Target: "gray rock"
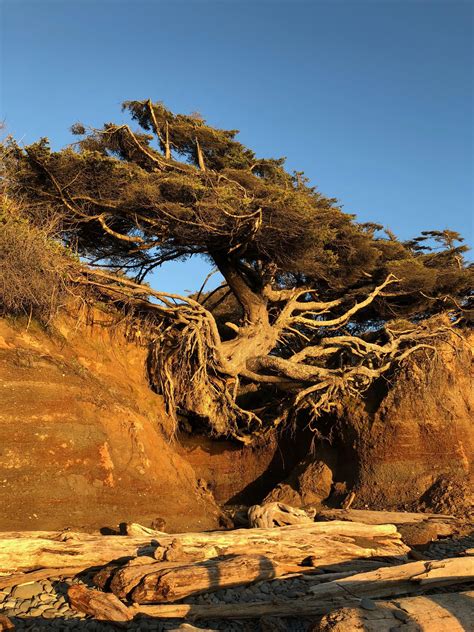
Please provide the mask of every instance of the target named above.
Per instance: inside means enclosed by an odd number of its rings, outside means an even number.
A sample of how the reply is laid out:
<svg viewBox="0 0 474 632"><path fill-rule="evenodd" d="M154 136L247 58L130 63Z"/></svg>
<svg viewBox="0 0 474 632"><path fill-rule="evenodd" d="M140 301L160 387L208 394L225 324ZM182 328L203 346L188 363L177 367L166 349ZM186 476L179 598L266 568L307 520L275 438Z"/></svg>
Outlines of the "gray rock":
<svg viewBox="0 0 474 632"><path fill-rule="evenodd" d="M398 609L393 611L393 615L399 620L405 622L409 622L410 618L409 614L403 610Z"/></svg>
<svg viewBox="0 0 474 632"><path fill-rule="evenodd" d="M30 599L38 595L44 591L42 585L37 582L16 586L12 592L12 596L16 599Z"/></svg>
<svg viewBox="0 0 474 632"><path fill-rule="evenodd" d="M374 610L378 607L376 605L371 599L365 597L361 599L360 604L359 604L361 608L368 610Z"/></svg>

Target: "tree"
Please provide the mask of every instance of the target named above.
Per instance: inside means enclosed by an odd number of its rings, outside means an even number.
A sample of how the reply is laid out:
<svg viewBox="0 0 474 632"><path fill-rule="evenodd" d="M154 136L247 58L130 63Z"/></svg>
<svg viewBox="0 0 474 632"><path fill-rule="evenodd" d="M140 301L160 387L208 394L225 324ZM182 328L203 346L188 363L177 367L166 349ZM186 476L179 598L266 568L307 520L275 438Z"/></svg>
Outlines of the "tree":
<svg viewBox="0 0 474 632"><path fill-rule="evenodd" d="M433 349L433 338L450 328L455 317L466 308L472 271L463 258L462 238L452 231L428 232L419 239L403 243L375 224L358 225L353 216L343 212L335 199L326 197L307 182L302 172L287 173L283 159L261 159L236 140L237 131L212 128L198 115L175 115L162 104L149 101L126 101L123 106L141 128L134 132L129 125L105 124L102 129L88 129L77 123L71 129L79 138L76 143L58 152L51 151L46 138L24 148L11 142L7 167L11 194L22 199L33 219L52 212L61 218L62 238L67 245L75 247L88 264L74 277L76 282L93 286L114 301L127 301L135 310L154 314L158 331L150 358L151 379L165 397L171 414L178 412L205 423L213 433L247 440L304 408L315 417L332 409L346 392L358 394L417 349ZM188 298L157 292L142 284L148 273L166 261L183 259L195 255L207 256L226 281L217 291ZM429 247L430 239L442 243L441 250Z"/></svg>

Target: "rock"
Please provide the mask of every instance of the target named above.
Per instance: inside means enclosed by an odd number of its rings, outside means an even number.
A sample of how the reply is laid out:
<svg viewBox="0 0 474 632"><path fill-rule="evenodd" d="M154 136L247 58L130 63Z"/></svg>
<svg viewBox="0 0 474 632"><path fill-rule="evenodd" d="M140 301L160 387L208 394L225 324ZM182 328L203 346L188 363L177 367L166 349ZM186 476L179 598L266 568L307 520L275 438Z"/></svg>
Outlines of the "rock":
<svg viewBox="0 0 474 632"><path fill-rule="evenodd" d="M36 596L43 592L43 587L37 581L32 583L16 586L12 592L12 597L15 599L31 599Z"/></svg>
<svg viewBox="0 0 474 632"><path fill-rule="evenodd" d="M288 483L284 482L279 484L266 496L261 504L265 504L273 502L280 502L295 507L300 507L303 505L301 495Z"/></svg>
<svg viewBox="0 0 474 632"><path fill-rule="evenodd" d="M26 600L25 600L16 605L16 610L17 614L25 614L29 610L31 606L30 601Z"/></svg>
<svg viewBox="0 0 474 632"><path fill-rule="evenodd" d="M40 602L44 603L46 602L50 602L53 600L53 596L49 594L45 593L41 593L38 598Z"/></svg>
<svg viewBox="0 0 474 632"><path fill-rule="evenodd" d="M326 499L330 494L333 480L332 471L323 461L317 461L308 465L298 477L298 488L304 505L311 504L316 504Z"/></svg>
<svg viewBox="0 0 474 632"><path fill-rule="evenodd" d="M399 620L405 622L409 622L410 618L409 614L406 611L399 609L393 611L393 615Z"/></svg>
<svg viewBox="0 0 474 632"><path fill-rule="evenodd" d="M436 525L427 521L415 524L399 525L398 529L402 537L403 542L408 546L413 547L423 547L429 545L437 536L437 532ZM439 543L437 547L443 547Z"/></svg>
<svg viewBox="0 0 474 632"><path fill-rule="evenodd" d="M42 616L42 614L45 608L43 607L45 606L35 606L37 607L30 608L30 609L28 612L29 616L37 617Z"/></svg>
<svg viewBox="0 0 474 632"><path fill-rule="evenodd" d="M280 502L297 508L311 504L319 504L330 495L333 482L333 477L332 472L328 465L320 460L314 461L306 460L298 465L288 478L284 481L276 486L264 499L261 504L266 504L272 502Z"/></svg>
<svg viewBox="0 0 474 632"><path fill-rule="evenodd" d="M370 599L365 597L361 599L360 603L360 607L366 610L375 610L377 607L375 603Z"/></svg>
<svg viewBox="0 0 474 632"><path fill-rule="evenodd" d="M283 620L277 617L262 617L260 620L260 625L262 632L286 632L288 629L286 625Z"/></svg>

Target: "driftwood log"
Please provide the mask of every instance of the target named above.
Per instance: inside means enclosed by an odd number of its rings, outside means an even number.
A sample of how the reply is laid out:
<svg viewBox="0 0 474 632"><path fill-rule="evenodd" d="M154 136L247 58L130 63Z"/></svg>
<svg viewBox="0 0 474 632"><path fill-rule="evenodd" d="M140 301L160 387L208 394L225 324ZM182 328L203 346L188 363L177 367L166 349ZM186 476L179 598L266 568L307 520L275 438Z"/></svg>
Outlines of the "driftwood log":
<svg viewBox="0 0 474 632"><path fill-rule="evenodd" d="M437 523L447 523L454 524L457 520L455 516L450 515L414 512L381 511L369 510L347 509L324 509L317 512L316 520L344 520L372 525L389 524L401 525L402 524L417 524L427 521Z"/></svg>
<svg viewBox="0 0 474 632"><path fill-rule="evenodd" d="M138 603L148 603L173 602L184 598L188 596L252 583L262 580L267 580L282 576L296 569L291 566L274 562L267 558L257 555L243 555L231 556L214 559L175 568L155 570L141 577L138 583L131 593L132 601ZM115 588L116 575L112 581L111 588Z"/></svg>
<svg viewBox="0 0 474 632"><path fill-rule="evenodd" d="M209 534L182 534L174 539L164 553L161 546L155 553L159 560L152 562L147 558L142 562L137 558L119 568L110 565L95 576L95 584L102 588L107 585L120 598L130 597L134 601L140 603L151 603L172 602L192 595L284 576L297 573L314 572L320 567L327 567L368 558L382 558L397 562L405 558L406 550L393 526L363 526L352 523L339 523L339 529L334 533L327 533L313 523L289 527L212 533L212 545L207 544ZM327 523L329 532L335 526Z"/></svg>
<svg viewBox="0 0 474 632"><path fill-rule="evenodd" d="M311 556L323 565L334 564L345 560L368 557L404 557L409 550L401 541L400 535L394 525L366 525L341 521L325 523L311 523L266 529L241 529L237 530L173 535L166 538L156 536L159 546L154 554L157 559L169 559L173 549L177 552L171 555L171 559L178 561L182 559L208 559L223 555L246 555L250 553L267 557L271 560L294 564L300 564Z"/></svg>
<svg viewBox="0 0 474 632"><path fill-rule="evenodd" d="M94 590L91 590L81 584L70 586L67 592L71 607L79 611L93 616L96 620L113 622L116 624L125 624L133 619L133 612L118 599L115 595Z"/></svg>
<svg viewBox="0 0 474 632"><path fill-rule="evenodd" d="M359 607L338 609L325 616L320 623L313 628L312 632L344 632L360 630L366 632L390 632L394 629L401 632L415 629L419 632L465 632L474 629L474 591L469 592L449 593L403 598L390 601L375 601L373 610Z"/></svg>
<svg viewBox="0 0 474 632"><path fill-rule="evenodd" d="M305 510L295 508L283 503L276 502L262 504L249 507L248 514L249 526L252 528L266 528L279 527L287 525L302 524L313 523L316 511L312 509Z"/></svg>
<svg viewBox="0 0 474 632"><path fill-rule="evenodd" d="M324 615L336 608L359 606L361 599L382 599L394 596L420 594L435 587L457 585L474 581L474 557L464 557L434 561L414 562L393 567L386 567L370 572L353 575L309 588L310 596L303 598L228 605L190 605L186 604L166 605L136 605L132 607L135 612L156 618L191 618L195 619L218 618L238 619L249 618L259 618L263 616L303 617Z"/></svg>
<svg viewBox="0 0 474 632"><path fill-rule="evenodd" d="M289 526L273 529L246 529L200 533L170 534L155 532L146 536L106 536L86 534L33 532L0 534L0 571L13 572L34 570L43 568L96 567L121 558L131 558L143 555L153 556L161 561L174 549L178 549L180 555L202 560L229 554L256 554L274 560L298 565L311 556L322 565L332 564L351 559L369 557L383 557L402 558L409 550L402 542L396 528L392 525L368 525L343 521L333 521Z"/></svg>
<svg viewBox="0 0 474 632"><path fill-rule="evenodd" d="M119 536L106 536L67 532L25 532L23 533L0 533L0 572L10 572L27 571L45 568L54 569L65 569L69 567L86 568L99 566L117 558L130 558L143 554L153 554L157 545L149 538L131 538Z"/></svg>

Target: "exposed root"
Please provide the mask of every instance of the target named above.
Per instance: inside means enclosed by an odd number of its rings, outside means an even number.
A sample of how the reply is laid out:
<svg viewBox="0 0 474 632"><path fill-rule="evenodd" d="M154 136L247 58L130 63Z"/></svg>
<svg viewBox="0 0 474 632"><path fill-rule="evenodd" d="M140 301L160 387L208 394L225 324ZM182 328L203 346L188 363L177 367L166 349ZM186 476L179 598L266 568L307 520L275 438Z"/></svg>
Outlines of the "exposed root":
<svg viewBox="0 0 474 632"><path fill-rule="evenodd" d="M113 301L128 301L138 313L155 314L156 324L151 340L149 363L150 380L155 389L163 395L168 413L178 427L178 414L199 421L214 436L230 437L249 443L259 434L289 420L302 410L309 412L310 424L324 413L333 411L345 396L361 397L373 382L404 362L413 353L423 350L431 354L436 353L435 339L452 333L453 322L447 318L428 320L421 324L387 325L369 336L361 336L339 331L340 327L383 292L384 287L397 281L391 276L361 301L337 315L321 320L321 314L340 309L340 301L324 304L313 300L307 301L310 311L304 312L300 293L274 293L273 297L281 312L271 325L265 318L268 308L258 304L249 307L249 313L259 314L256 326L245 322L235 329L235 337L229 341L222 341L213 314L194 299L158 292L125 278L99 271L83 269L82 276L74 280L92 286ZM279 414L275 407L275 397L252 408L239 406L239 394L247 389L249 384L255 384L257 389L273 389L279 393ZM305 342L294 346L294 351L285 357L275 351L287 333ZM248 301L255 300L255 295L249 295Z"/></svg>

